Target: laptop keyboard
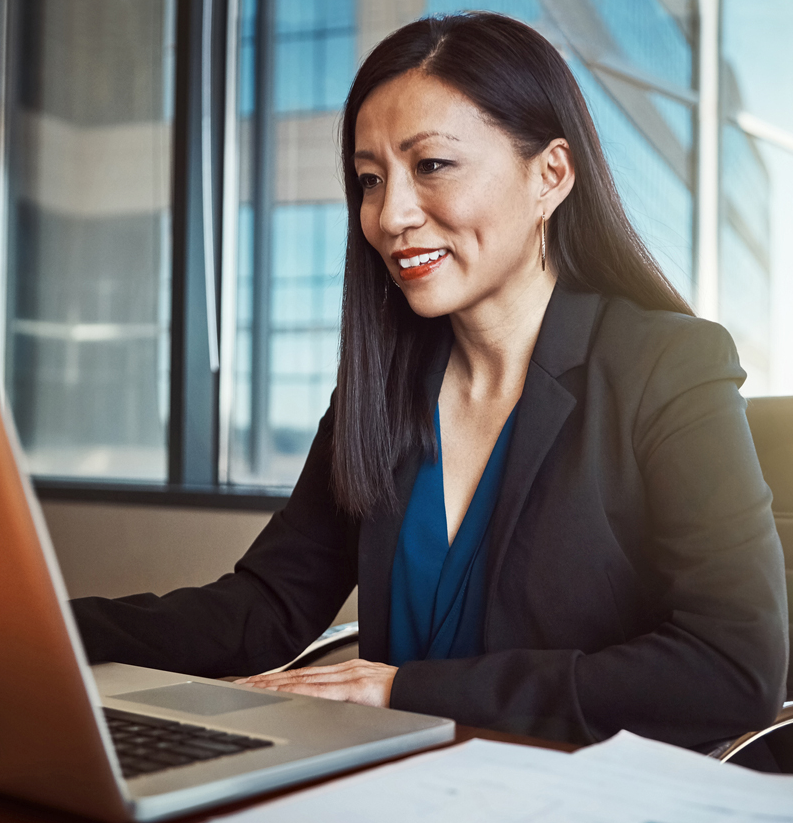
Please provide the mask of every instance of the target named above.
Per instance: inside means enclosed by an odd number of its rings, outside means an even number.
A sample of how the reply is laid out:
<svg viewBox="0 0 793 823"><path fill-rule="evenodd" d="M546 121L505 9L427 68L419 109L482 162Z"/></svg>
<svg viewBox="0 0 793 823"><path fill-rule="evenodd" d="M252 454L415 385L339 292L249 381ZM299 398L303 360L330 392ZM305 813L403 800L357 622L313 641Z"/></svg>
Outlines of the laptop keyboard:
<svg viewBox="0 0 793 823"><path fill-rule="evenodd" d="M201 761L205 761L245 751L267 747L273 745L272 741L223 732L207 728L112 709L103 708L124 777L128 778Z"/></svg>

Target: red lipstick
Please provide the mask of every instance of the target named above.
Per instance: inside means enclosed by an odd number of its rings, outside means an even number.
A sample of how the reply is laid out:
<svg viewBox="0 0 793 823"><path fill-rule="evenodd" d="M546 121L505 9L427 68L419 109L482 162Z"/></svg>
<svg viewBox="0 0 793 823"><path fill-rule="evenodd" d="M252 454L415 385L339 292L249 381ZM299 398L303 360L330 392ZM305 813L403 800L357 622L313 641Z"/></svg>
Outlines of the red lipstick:
<svg viewBox="0 0 793 823"><path fill-rule="evenodd" d="M426 276L436 270L442 264L446 257L446 253L436 259L419 265L406 268L399 267L399 276L404 281L409 281L418 279ZM392 252L391 258L397 261L413 257L438 251L438 247L432 248L420 248L412 247Z"/></svg>
<svg viewBox="0 0 793 823"><path fill-rule="evenodd" d="M392 252L391 257L396 260L413 257L422 254L426 254L439 250L436 248L416 248L412 247Z"/></svg>

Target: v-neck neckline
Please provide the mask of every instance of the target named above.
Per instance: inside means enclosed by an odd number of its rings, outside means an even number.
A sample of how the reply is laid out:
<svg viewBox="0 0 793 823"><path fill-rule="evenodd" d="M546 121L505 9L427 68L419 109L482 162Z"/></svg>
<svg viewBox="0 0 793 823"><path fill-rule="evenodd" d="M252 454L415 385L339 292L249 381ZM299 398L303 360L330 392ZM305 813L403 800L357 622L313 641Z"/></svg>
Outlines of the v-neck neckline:
<svg viewBox="0 0 793 823"><path fill-rule="evenodd" d="M436 467L440 489L441 506L443 518L443 531L447 553L452 550L460 535L464 530L469 519L469 513L477 508L475 505L481 496L481 491L485 484L483 482L488 473L505 433L511 429L511 424L514 418L519 400L513 408L504 423L494 444L484 469L478 481L473 495L470 500L453 540L449 543L448 534L448 523L445 496L445 487L443 477L442 446L439 410L439 404L436 404L433 419L438 450L438 457Z"/></svg>

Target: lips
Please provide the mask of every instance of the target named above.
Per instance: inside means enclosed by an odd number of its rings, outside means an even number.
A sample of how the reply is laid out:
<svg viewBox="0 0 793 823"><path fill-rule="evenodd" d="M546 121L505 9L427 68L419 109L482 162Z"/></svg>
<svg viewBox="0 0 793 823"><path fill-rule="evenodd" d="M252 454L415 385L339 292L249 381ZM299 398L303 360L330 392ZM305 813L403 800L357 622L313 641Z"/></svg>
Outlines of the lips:
<svg viewBox="0 0 793 823"><path fill-rule="evenodd" d="M391 257L398 262L400 269L400 276L402 280L411 280L426 276L441 265L447 253L445 248L408 248L392 253Z"/></svg>

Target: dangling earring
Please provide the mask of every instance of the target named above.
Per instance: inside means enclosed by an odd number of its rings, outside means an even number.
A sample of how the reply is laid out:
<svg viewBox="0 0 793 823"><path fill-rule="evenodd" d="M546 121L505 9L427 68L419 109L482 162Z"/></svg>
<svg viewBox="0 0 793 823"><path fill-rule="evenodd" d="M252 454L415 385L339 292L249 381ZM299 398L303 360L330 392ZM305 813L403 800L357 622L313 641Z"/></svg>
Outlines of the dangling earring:
<svg viewBox="0 0 793 823"><path fill-rule="evenodd" d="M546 271L546 220L544 210L541 219L541 255L542 271Z"/></svg>

